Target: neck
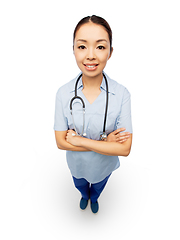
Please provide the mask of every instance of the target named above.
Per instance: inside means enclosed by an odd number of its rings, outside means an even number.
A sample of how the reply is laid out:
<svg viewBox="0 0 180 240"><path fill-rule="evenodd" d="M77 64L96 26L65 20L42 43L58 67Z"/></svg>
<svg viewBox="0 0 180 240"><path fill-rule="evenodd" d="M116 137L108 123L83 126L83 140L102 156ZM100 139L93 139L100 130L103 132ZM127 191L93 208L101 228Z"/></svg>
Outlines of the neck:
<svg viewBox="0 0 180 240"><path fill-rule="evenodd" d="M103 74L102 73L94 77L90 77L83 74L82 78L83 84L84 87L82 88L87 88L92 89L97 88L99 89L101 85L103 77Z"/></svg>

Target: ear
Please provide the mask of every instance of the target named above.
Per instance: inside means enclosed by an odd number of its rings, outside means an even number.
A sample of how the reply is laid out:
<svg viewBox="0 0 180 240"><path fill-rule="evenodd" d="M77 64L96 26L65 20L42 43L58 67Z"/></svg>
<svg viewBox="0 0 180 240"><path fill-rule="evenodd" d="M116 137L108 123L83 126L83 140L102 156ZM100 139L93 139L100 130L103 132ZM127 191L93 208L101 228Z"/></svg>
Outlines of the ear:
<svg viewBox="0 0 180 240"><path fill-rule="evenodd" d="M73 46L73 55L74 53L74 44Z"/></svg>
<svg viewBox="0 0 180 240"><path fill-rule="evenodd" d="M112 46L111 51L109 55L108 60L111 58L113 52L113 48Z"/></svg>

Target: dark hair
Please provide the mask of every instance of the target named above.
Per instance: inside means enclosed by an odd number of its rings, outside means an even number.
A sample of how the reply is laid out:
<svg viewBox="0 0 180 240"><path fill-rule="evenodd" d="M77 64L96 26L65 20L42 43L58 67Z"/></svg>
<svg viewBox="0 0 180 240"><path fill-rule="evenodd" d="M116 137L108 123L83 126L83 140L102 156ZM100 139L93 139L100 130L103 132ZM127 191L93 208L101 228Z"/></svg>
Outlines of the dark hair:
<svg viewBox="0 0 180 240"><path fill-rule="evenodd" d="M83 25L89 22L92 22L99 25L103 26L107 32L109 37L110 43L110 51L112 51L112 31L107 21L101 17L94 15L90 16L85 17L79 21L74 31L73 38L73 42L74 42L76 34L76 33L82 25Z"/></svg>

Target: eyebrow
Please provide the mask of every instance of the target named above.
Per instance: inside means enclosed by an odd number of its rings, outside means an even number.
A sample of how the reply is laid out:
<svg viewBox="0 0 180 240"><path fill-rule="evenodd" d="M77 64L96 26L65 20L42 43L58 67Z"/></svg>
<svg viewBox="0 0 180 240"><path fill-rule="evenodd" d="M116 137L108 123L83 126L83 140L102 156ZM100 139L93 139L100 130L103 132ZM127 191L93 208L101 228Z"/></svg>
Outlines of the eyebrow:
<svg viewBox="0 0 180 240"><path fill-rule="evenodd" d="M100 39L95 42L100 42L104 41L107 42L107 40L105 39ZM86 40L82 39L78 39L77 42L79 41L84 42L88 42Z"/></svg>

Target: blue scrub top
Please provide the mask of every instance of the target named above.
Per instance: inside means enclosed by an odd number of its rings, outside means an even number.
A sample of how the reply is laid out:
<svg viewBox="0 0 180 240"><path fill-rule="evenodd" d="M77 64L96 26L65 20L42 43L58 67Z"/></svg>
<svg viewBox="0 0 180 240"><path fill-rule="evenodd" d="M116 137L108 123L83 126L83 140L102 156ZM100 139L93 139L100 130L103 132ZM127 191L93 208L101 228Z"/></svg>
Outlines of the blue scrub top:
<svg viewBox="0 0 180 240"><path fill-rule="evenodd" d="M96 183L101 181L109 175L120 166L119 157L117 156L107 156L92 151L90 152L84 152L66 151L67 162L71 173L75 178L84 178L91 183ZM106 127L106 133L108 134L117 129L122 127L126 128L126 132L132 133L131 112L131 99L129 91L122 85L111 79L104 73L107 78L109 90L109 100ZM77 95L83 98L85 105L85 131L87 139L100 140L100 135L103 131L105 107L106 105L106 84L103 76L103 78L100 89L101 89L101 93L91 105L82 92L83 87L82 78L79 80L77 88ZM65 131L69 129L74 129L72 117L70 113L70 102L75 93L75 84L78 77L81 73L76 78L59 88L56 96L55 114L54 131ZM78 99L77 99L73 101L73 115L76 128L79 134L82 132L83 122L82 102Z"/></svg>

